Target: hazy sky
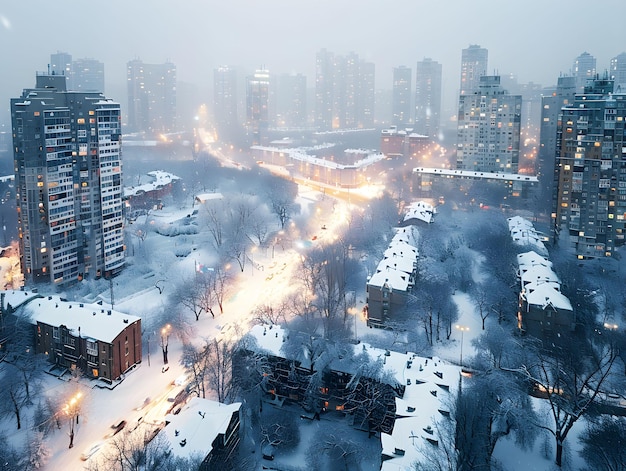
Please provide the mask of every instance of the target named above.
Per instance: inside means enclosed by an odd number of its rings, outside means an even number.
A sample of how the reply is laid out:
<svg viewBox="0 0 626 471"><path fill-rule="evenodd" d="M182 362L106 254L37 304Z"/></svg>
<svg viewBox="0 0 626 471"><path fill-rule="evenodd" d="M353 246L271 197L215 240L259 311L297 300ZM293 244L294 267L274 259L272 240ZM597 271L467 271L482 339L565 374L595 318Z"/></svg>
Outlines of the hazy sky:
<svg viewBox="0 0 626 471"><path fill-rule="evenodd" d="M213 67L223 64L242 66L251 69L264 65L272 72L298 72L306 74L309 87L314 86L315 53L323 47L340 55L353 51L363 58L376 64L377 88L391 88L391 71L394 66L405 65L414 69L417 61L429 56L443 64L444 95L455 95L458 87L461 50L473 43L489 49L489 72L514 73L522 83L532 81L546 86L554 84L559 74L568 72L576 56L586 50L597 58L599 72L608 68L610 58L626 50L626 28L621 24L626 16L626 0L606 0L597 5L587 0L556 1L552 0L500 1L494 0L225 0L112 0L98 3L82 0L62 0L46 3L36 0L0 2L0 61L3 65L0 93L0 123L8 121L9 99L20 95L23 88L34 87L35 71L45 71L51 54L58 51L68 52L75 58L94 58L105 63L106 95L124 104L125 97L113 96L112 91L124 90L126 62L137 57L147 63L160 63L170 60L177 66L178 79L207 88L211 84Z"/></svg>

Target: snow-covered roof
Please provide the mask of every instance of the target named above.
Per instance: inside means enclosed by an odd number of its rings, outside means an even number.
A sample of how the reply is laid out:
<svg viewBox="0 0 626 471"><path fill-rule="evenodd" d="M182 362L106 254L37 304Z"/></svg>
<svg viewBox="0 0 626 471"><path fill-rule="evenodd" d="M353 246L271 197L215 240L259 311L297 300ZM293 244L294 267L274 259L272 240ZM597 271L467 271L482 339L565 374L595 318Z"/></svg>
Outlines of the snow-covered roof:
<svg viewBox="0 0 626 471"><path fill-rule="evenodd" d="M196 195L195 199L201 203L205 203L206 201L213 200L221 200L224 198L222 193L218 192L214 192L216 193L204 193Z"/></svg>
<svg viewBox="0 0 626 471"><path fill-rule="evenodd" d="M139 317L104 308L97 304L88 304L63 300L58 296L45 296L35 293L23 291L5 291L5 305L10 303L13 308L23 306L22 315L26 316L34 325L38 322L57 327L63 325L75 336L89 337L104 342L110 343L128 326L140 320Z"/></svg>
<svg viewBox="0 0 626 471"><path fill-rule="evenodd" d="M227 405L214 401L198 397L192 397L188 403L176 415L170 414L165 417L167 424L159 433L166 437L171 446L172 453L178 457L185 458L198 455L204 458L211 452L214 439L220 434L225 434L233 413L238 412L241 406L239 402Z"/></svg>
<svg viewBox="0 0 626 471"><path fill-rule="evenodd" d="M528 251L530 252L521 253L517 255L517 259L520 272L525 271L530 267L538 265L543 266L548 268L552 268L552 262L548 259L538 254L534 251Z"/></svg>
<svg viewBox="0 0 626 471"><path fill-rule="evenodd" d="M416 260L419 254L418 249L408 244L401 242L393 243L384 251L383 258L388 258L396 256L406 256Z"/></svg>
<svg viewBox="0 0 626 471"><path fill-rule="evenodd" d="M416 256L390 256L392 257L387 257L380 261L377 267L377 272L383 272L389 269L396 269L409 274L413 273L415 270L415 266Z"/></svg>
<svg viewBox="0 0 626 471"><path fill-rule="evenodd" d="M534 282L538 283L547 282L552 282L560 285L560 280L557 275L553 272L551 268L541 265L535 265L528 268L520 274L521 281L523 287L529 283Z"/></svg>
<svg viewBox="0 0 626 471"><path fill-rule="evenodd" d="M448 417L451 405L458 394L459 379L461 371L460 367L449 364L437 358L423 358L411 352L405 353L380 349L365 343L353 345L355 355L366 353L373 362L382 360L384 370L392 375L395 381L405 387L403 396L396 398L396 418L392 434L381 434L382 450L385 460L382 465L382 470L409 470L414 462L425 460L422 449L425 445L429 445L427 438L439 440L436 424L438 420L454 420ZM286 331L278 326L269 326L257 325L252 327L249 334L256 339L257 345L260 349L282 358L281 348ZM337 371L351 372L343 369Z"/></svg>
<svg viewBox="0 0 626 471"><path fill-rule="evenodd" d="M372 275L367 284L371 286L381 287L386 284L393 290L398 291L407 291L409 284L409 275L401 270L390 268L377 272Z"/></svg>
<svg viewBox="0 0 626 471"><path fill-rule="evenodd" d="M497 172L486 172L466 170L418 167L413 169L413 173L419 173L436 175L455 176L465 178L477 178L501 180L512 181L522 181L532 183L538 183L538 177L536 176L523 175L511 173Z"/></svg>
<svg viewBox="0 0 626 471"><path fill-rule="evenodd" d="M404 221L415 219L428 223L432 223L435 213L435 209L432 205L422 201L412 203L412 204L408 206L404 217Z"/></svg>
<svg viewBox="0 0 626 471"><path fill-rule="evenodd" d="M287 154L292 159L304 162L321 167L337 170L342 170L352 168L363 168L368 166L385 158L384 154L375 152L370 153L365 157L351 164L342 164L329 160L307 154L307 151L311 148L284 148L261 146L252 146L251 149L266 152L273 152Z"/></svg>
<svg viewBox="0 0 626 471"><path fill-rule="evenodd" d="M530 246L534 247L536 252L547 255L548 252L543 242L545 238L542 234L536 231L532 223L528 220L519 216L515 216L507 219L509 229L512 240L516 245L525 246Z"/></svg>
<svg viewBox="0 0 626 471"><path fill-rule="evenodd" d="M566 310L572 311L573 309L569 299L559 291L558 286L554 283L547 282L539 283L534 282L526 285L522 295L526 300L528 305L539 306L543 309L551 306L555 309Z"/></svg>
<svg viewBox="0 0 626 471"><path fill-rule="evenodd" d="M419 237L419 232L415 227L411 226L405 226L407 227L397 228L396 232L391 241L390 246L395 243L402 242L413 246L417 245Z"/></svg>
<svg viewBox="0 0 626 471"><path fill-rule="evenodd" d="M152 181L141 185L124 188L124 196L127 197L150 192L161 189L176 180L180 180L180 177L174 175L160 170L156 170L147 173L148 176L151 177Z"/></svg>

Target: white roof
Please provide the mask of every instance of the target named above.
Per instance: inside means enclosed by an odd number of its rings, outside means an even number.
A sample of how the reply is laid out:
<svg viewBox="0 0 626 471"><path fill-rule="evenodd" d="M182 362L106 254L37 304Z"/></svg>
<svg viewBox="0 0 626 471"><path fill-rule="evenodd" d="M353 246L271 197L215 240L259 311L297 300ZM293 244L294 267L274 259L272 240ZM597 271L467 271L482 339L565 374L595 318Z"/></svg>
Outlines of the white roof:
<svg viewBox="0 0 626 471"><path fill-rule="evenodd" d="M179 177L164 171L157 170L146 173L152 180L151 182L131 187L124 188L124 197L135 196L139 194L146 193L160 189L175 181L180 179Z"/></svg>
<svg viewBox="0 0 626 471"><path fill-rule="evenodd" d="M456 176L466 178L474 178L491 179L513 181L522 181L538 183L538 177L536 176L523 175L511 173L495 172L486 172L466 170L447 169L435 168L425 168L414 168L412 172L426 174L437 175Z"/></svg>
<svg viewBox="0 0 626 471"><path fill-rule="evenodd" d="M217 192L215 193L204 193L196 195L195 199L200 202L203 203L210 200L220 200L224 198L222 194L222 193Z"/></svg>
<svg viewBox="0 0 626 471"><path fill-rule="evenodd" d="M573 309L569 299L558 290L558 286L553 283L547 283L531 283L526 286L522 295L526 300L529 305L540 306L543 310L550 306L556 309L573 311Z"/></svg>
<svg viewBox="0 0 626 471"><path fill-rule="evenodd" d="M552 282L560 285L560 280L556 274L549 268L545 266L541 265L536 265L527 268L521 275L522 286L532 282L540 283L545 282Z"/></svg>
<svg viewBox="0 0 626 471"><path fill-rule="evenodd" d="M408 244L400 242L394 243L392 242L389 246L384 252L383 257L386 258L397 256L408 257L414 260L416 260L419 254L418 249Z"/></svg>
<svg viewBox="0 0 626 471"><path fill-rule="evenodd" d="M217 436L226 432L229 423L233 414L239 410L241 406L239 402L227 405L215 401L193 396L177 415L168 414L165 419L169 424L158 433L166 437L171 446L172 453L176 456L182 458L197 455L205 457L212 451L212 443Z"/></svg>
<svg viewBox="0 0 626 471"><path fill-rule="evenodd" d="M386 283L394 290L399 291L408 291L409 275L401 270L390 268L388 268L383 271L380 271L373 274L367 284L372 286L381 287Z"/></svg>
<svg viewBox="0 0 626 471"><path fill-rule="evenodd" d="M530 252L521 253L517 255L518 265L520 267L520 271L524 271L532 266L539 265L551 268L553 264L550 260L538 254L534 251L528 251Z"/></svg>
<svg viewBox="0 0 626 471"><path fill-rule="evenodd" d="M34 325L38 322L57 327L62 325L66 326L74 336L86 337L105 342L110 343L128 326L140 320L139 317L104 308L100 305L66 301L62 300L59 296L43 296L39 294L22 291L5 291L5 304L10 303L13 308L23 305L22 315L27 316Z"/></svg>
<svg viewBox="0 0 626 471"><path fill-rule="evenodd" d="M384 272L390 269L396 269L409 274L413 273L415 270L415 262L416 258L407 256L406 257L400 256L390 256L392 257L387 257L380 261L377 267L377 272Z"/></svg>

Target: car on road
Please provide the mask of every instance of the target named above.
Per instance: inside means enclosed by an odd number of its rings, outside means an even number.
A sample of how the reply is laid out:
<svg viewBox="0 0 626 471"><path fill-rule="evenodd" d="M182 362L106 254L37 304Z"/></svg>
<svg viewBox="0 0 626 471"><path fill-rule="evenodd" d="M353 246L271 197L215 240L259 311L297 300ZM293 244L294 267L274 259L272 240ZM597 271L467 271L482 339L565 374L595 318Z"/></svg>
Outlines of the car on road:
<svg viewBox="0 0 626 471"><path fill-rule="evenodd" d="M117 423L112 425L111 428L113 429L112 436L115 435L121 431L125 427L127 423L125 420L121 420L121 421Z"/></svg>
<svg viewBox="0 0 626 471"><path fill-rule="evenodd" d="M94 455L100 450L104 443L104 442L100 441L91 445L91 446L84 450L80 457L82 461L86 461L89 459Z"/></svg>

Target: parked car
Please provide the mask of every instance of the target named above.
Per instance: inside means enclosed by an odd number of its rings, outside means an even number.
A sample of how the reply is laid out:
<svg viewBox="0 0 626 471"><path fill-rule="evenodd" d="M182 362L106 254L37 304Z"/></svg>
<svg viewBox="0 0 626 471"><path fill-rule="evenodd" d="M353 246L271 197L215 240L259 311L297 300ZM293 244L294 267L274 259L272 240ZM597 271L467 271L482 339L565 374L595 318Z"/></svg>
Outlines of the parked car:
<svg viewBox="0 0 626 471"><path fill-rule="evenodd" d="M111 426L111 427L113 430L112 435L114 435L120 432L126 426L127 422L124 420L121 421Z"/></svg>

